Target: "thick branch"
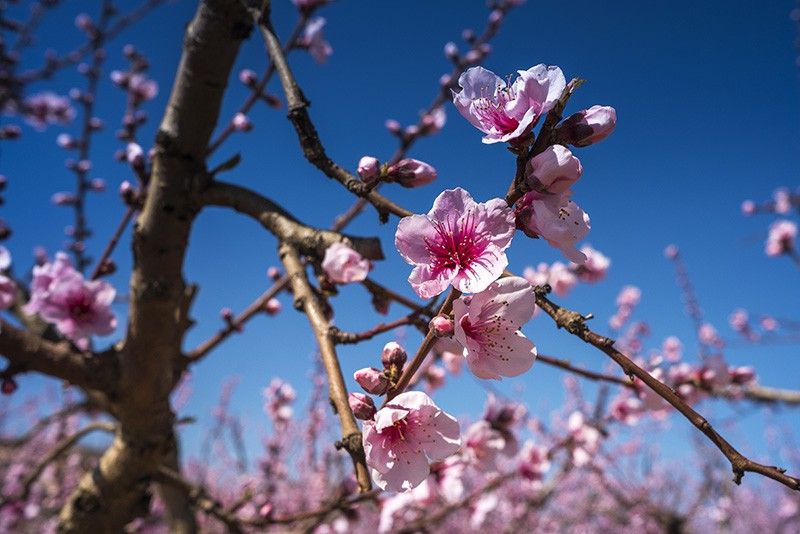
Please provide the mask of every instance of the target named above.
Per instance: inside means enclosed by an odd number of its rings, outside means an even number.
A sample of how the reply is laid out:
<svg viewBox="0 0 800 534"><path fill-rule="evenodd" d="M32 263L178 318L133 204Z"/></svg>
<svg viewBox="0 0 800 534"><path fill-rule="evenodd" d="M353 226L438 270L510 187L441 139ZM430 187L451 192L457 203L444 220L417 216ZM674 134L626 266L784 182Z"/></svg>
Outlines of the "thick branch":
<svg viewBox="0 0 800 534"><path fill-rule="evenodd" d="M353 461L359 486L362 492L370 491L371 483L366 463L360 432L348 401L348 394L333 340L329 334L331 326L317 297L310 285L304 268L296 249L286 243L282 243L279 250L280 256L290 280L295 299L295 307L304 311L313 330L318 343L321 357L328 377L330 399L339 417L343 435L341 446L347 450Z"/></svg>
<svg viewBox="0 0 800 534"><path fill-rule="evenodd" d="M33 371L63 380L88 390L112 391L115 377L115 356L113 351L100 355L77 351L68 341L54 342L48 341L35 334L19 329L0 319L0 354L7 359L11 368L16 372Z"/></svg>
<svg viewBox="0 0 800 534"><path fill-rule="evenodd" d="M314 255L320 258L324 257L325 251L332 243L343 242L368 259L379 260L384 258L378 238L362 238L349 236L327 230L317 229L304 225L276 203L252 190L235 185L222 182L212 182L202 194L202 204L232 208L255 219L280 240L290 244L303 253Z"/></svg>

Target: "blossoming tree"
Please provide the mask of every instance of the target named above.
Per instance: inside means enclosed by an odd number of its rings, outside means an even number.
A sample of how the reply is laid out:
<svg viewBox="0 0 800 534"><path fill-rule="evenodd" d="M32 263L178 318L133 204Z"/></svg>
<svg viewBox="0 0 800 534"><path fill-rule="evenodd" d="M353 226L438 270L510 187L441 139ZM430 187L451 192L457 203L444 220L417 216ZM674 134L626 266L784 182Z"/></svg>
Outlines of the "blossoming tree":
<svg viewBox="0 0 800 534"><path fill-rule="evenodd" d="M76 190L53 194L52 203L75 211L68 249L50 256L41 250L29 274L5 247L0 248L0 342L2 393L19 395L16 376L36 372L65 383L69 399L8 442L3 459L0 530L81 532L176 531L419 532L448 527L510 531L632 528L672 532L735 521L745 528L800 529L799 479L782 468L754 461L710 424L697 406L702 399L800 405L800 393L759 386L752 368L726 364L721 336L703 318L678 248L667 248L701 345L700 360L684 361L682 341L670 336L649 359L642 348L648 325L630 321L642 296L638 287L623 287L609 323L616 340L590 328L591 317L555 302L578 284L603 280L612 260L584 242L592 223L571 190L584 171L576 152L606 139L616 129L616 110L604 104L570 111L570 99L584 82L546 64L524 65L507 80L481 66L491 52L490 41L520 0L492 0L483 33L465 32L466 54L450 42L444 49L454 68L442 77L433 102L413 125L386 122L399 147L386 161L366 154L352 172L328 155L287 55L303 49L321 63L332 53L319 12L327 0L296 0L297 27L283 43L275 33L271 1L201 0L187 30L174 81L148 78L148 59L132 45L124 47L129 69L103 72L107 42L164 2L147 0L129 11L103 0L97 16L81 15L74 21L86 42L67 54L48 53L44 66L29 68L18 59L57 0L33 2L27 18L18 18L2 4L0 101L4 115L36 129L82 120L80 135L59 134L58 146L77 155L67 166L76 177ZM277 378L266 388L266 411L273 425L257 469L247 474L241 423L228 410L233 383L224 389L203 449L242 471L237 476L209 476L209 462L181 463L178 429L188 373L257 314L279 314L282 292L289 292L315 338L319 355L307 417L295 418L293 387ZM193 349L185 347L197 288L183 278L189 236L200 213L213 206L250 217L278 239L279 267L268 270L274 284L239 314L225 307L220 331ZM239 163L238 155L212 167L210 157L234 135L254 130L249 112L259 104L285 109L306 160L352 195L354 203L329 229L310 226L260 192L221 178ZM475 198L462 186L430 194L428 213L415 213L391 199L392 188L436 187L438 173L431 164L408 156L415 143L442 130L449 105L476 129L475 144L504 144L509 150L508 179L491 199ZM536 361L569 372L565 404L552 428L529 416L524 405L489 393L483 416L467 425L431 396L447 375L465 371L483 382L528 374ZM98 84L107 79L127 95L117 157L131 172L119 191L125 210L99 260L88 257L87 197L106 188L104 181L91 178L92 140L105 126L95 114ZM670 414L687 419L707 441L696 444L706 475L702 481L671 478L656 470L631 481L609 469L642 457L633 438L605 447L616 427L641 428ZM617 370L593 371L541 353L521 329L536 315L605 355ZM768 212L787 216L770 225L765 253L799 262L796 224L788 217L800 207L799 195L783 189L768 203L744 202L744 214ZM230 119L219 118L240 45L247 39L263 39L269 63L261 75L247 68L237 74L249 95ZM371 294L377 326L352 333L334 322L337 286L362 284ZM389 340L373 366L355 370L339 357L343 345L360 343L405 327L418 329L424 337L417 347ZM133 226L127 316L118 318L111 306L121 292L104 278L116 271L115 252L127 227ZM507 252L518 241L533 238L559 251L565 260L534 267L510 264ZM377 238L345 234L346 227L363 210L376 210L381 223L395 228L393 248ZM87 84L65 97L51 91L33 93L29 87L75 65ZM166 85L172 89L151 149L138 130L148 120L143 108ZM387 249L410 265L408 280L384 285L370 278ZM731 327L751 342L778 328L779 320L764 316L757 327L743 309L730 316ZM748 487L719 495L726 463L737 485L747 473L770 480L764 495ZM92 431L111 435L110 445L98 451L78 445ZM577 377L604 384L596 402L585 401ZM14 123L0 127L4 146L31 132ZM780 498L780 513L746 516L743 509L767 508ZM668 497L693 484L692 497L673 504ZM405 316L383 323L391 305L409 310ZM101 349L97 337L118 333L119 341ZM282 94L267 92L271 78L277 78ZM329 440L328 418L336 419L335 440ZM347 391L349 374L363 391ZM8 238L12 228L3 222L0 237ZM291 442L304 435L302 452ZM418 298L404 296L406 282Z"/></svg>

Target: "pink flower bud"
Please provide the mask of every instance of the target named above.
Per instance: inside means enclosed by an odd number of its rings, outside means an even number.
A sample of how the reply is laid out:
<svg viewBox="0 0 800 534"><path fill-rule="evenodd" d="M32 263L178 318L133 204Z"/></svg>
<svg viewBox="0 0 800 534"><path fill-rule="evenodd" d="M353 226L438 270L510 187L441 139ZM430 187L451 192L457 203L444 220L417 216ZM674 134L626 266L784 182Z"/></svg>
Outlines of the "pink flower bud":
<svg viewBox="0 0 800 534"><path fill-rule="evenodd" d="M476 36L475 32L471 29L464 29L462 32L462 37L466 42L471 43L475 41L476 37Z"/></svg>
<svg viewBox="0 0 800 534"><path fill-rule="evenodd" d="M126 180L121 183L119 189L119 193L121 197L127 201L133 196L134 190L133 186L130 182Z"/></svg>
<svg viewBox="0 0 800 534"><path fill-rule="evenodd" d="M379 176L380 170L380 162L375 157L369 156L363 156L359 161L357 169L357 172L363 181L368 183L374 181Z"/></svg>
<svg viewBox="0 0 800 534"><path fill-rule="evenodd" d="M384 347L381 356L381 360L384 367L387 368L394 366L402 368L407 359L407 354L403 347L396 342L392 341L387 343Z"/></svg>
<svg viewBox="0 0 800 534"><path fill-rule="evenodd" d="M371 397L361 393L351 392L348 397L348 401L351 409L355 417L361 420L371 420L377 411L374 402Z"/></svg>
<svg viewBox="0 0 800 534"><path fill-rule="evenodd" d="M616 123L616 112L613 107L596 105L574 114L561 123L556 130L557 139L562 143L580 147L587 146L601 141L607 137L614 131Z"/></svg>
<svg viewBox="0 0 800 534"><path fill-rule="evenodd" d="M490 14L488 18L489 23L493 25L499 24L503 19L503 12L499 10L493 10Z"/></svg>
<svg viewBox="0 0 800 534"><path fill-rule="evenodd" d="M368 367L359 370L354 373L354 380L367 392L373 394L380 395L386 392L389 384L388 379L384 373L377 369Z"/></svg>
<svg viewBox="0 0 800 534"><path fill-rule="evenodd" d="M267 276L274 281L277 281L281 276L281 272L278 268L274 266L270 266L267 270Z"/></svg>
<svg viewBox="0 0 800 534"><path fill-rule="evenodd" d="M95 27L89 15L82 13L77 15L75 19L75 26L79 29L83 31L88 32L92 31Z"/></svg>
<svg viewBox="0 0 800 534"><path fill-rule="evenodd" d="M223 320L227 322L229 322L233 320L233 312L230 308L226 307L220 310L220 315Z"/></svg>
<svg viewBox="0 0 800 534"><path fill-rule="evenodd" d="M126 158L129 164L135 167L143 167L145 161L144 154L143 150L141 146L135 143L129 143L126 148Z"/></svg>
<svg viewBox="0 0 800 534"><path fill-rule="evenodd" d="M125 87L128 83L129 77L128 73L119 70L115 70L110 73L110 78L113 83L121 87Z"/></svg>
<svg viewBox="0 0 800 534"><path fill-rule="evenodd" d="M459 56L459 52L458 48L456 44L452 42L447 42L444 48L444 53L447 58L451 60L456 60Z"/></svg>
<svg viewBox="0 0 800 534"><path fill-rule="evenodd" d="M71 135L64 133L57 135L56 143L60 147L66 149L71 149L77 147L77 142Z"/></svg>
<svg viewBox="0 0 800 534"><path fill-rule="evenodd" d="M443 315L437 315L429 322L429 327L437 337L448 337L452 335L454 331L454 323L450 318Z"/></svg>
<svg viewBox="0 0 800 534"><path fill-rule="evenodd" d="M89 183L89 188L94 192L104 192L106 189L106 184L105 180L98 178L94 178Z"/></svg>
<svg viewBox="0 0 800 534"><path fill-rule="evenodd" d="M389 168L387 172L386 180L396 182L404 187L410 188L425 185L434 181L437 177L437 172L432 166L424 162L410 158L401 160Z"/></svg>
<svg viewBox="0 0 800 534"><path fill-rule="evenodd" d="M282 305L279 300L275 298L271 298L266 302L265 306L265 310L267 314L271 315L275 315L279 313L282 309Z"/></svg>
<svg viewBox="0 0 800 534"><path fill-rule="evenodd" d="M670 259L668 260L673 260L678 257L679 253L679 249L675 244L670 244L665 248L664 253L665 258Z"/></svg>
<svg viewBox="0 0 800 534"><path fill-rule="evenodd" d="M440 76L439 82L441 86L446 87L452 84L452 76L449 74L444 74Z"/></svg>
<svg viewBox="0 0 800 534"><path fill-rule="evenodd" d="M253 70L249 69L244 69L239 72L239 79L241 83L248 87L252 86L256 84L258 80L258 76Z"/></svg>
<svg viewBox="0 0 800 534"><path fill-rule="evenodd" d="M385 126L389 132L396 135L396 134L400 133L401 129L401 126L398 121L392 119L388 119L385 123Z"/></svg>
<svg viewBox="0 0 800 534"><path fill-rule="evenodd" d="M237 113L232 120L232 125L235 130L245 132L252 130L253 126L251 121L245 114L241 113Z"/></svg>
<svg viewBox="0 0 800 534"><path fill-rule="evenodd" d="M756 211L756 203L751 200L742 201L741 210L744 215L753 215Z"/></svg>
<svg viewBox="0 0 800 534"><path fill-rule="evenodd" d="M70 193L66 192L59 192L51 195L51 202L56 205L61 206L73 205L76 201L76 197Z"/></svg>
<svg viewBox="0 0 800 534"><path fill-rule="evenodd" d="M525 178L532 189L541 192L546 192L557 194L567 191L582 175L582 166L578 158L573 155L571 151L561 145L554 145L547 148L529 161L526 167Z"/></svg>

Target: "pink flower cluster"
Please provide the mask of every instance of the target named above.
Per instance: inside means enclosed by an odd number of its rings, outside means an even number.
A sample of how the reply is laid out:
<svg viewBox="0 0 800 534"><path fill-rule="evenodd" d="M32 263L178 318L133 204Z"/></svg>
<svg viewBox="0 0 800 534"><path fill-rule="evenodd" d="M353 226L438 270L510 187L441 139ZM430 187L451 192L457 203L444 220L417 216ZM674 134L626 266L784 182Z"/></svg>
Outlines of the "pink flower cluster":
<svg viewBox="0 0 800 534"><path fill-rule="evenodd" d="M550 285L554 293L560 296L565 296L581 281L588 283L595 283L605 278L611 263L610 259L600 252L594 249L589 245L584 245L580 250L588 259L582 264L573 263L567 264L557 261L549 265L543 262L538 264L536 268L528 267L523 271L523 277L535 286Z"/></svg>
<svg viewBox="0 0 800 534"><path fill-rule="evenodd" d="M30 291L30 300L25 307L26 313L37 314L44 320L54 324L61 334L80 345L86 346L91 335L107 335L113 332L116 326L116 318L110 308L116 294L115 289L105 281L87 281L80 272L74 269L67 255L59 251L54 261L33 268L33 278Z"/></svg>
<svg viewBox="0 0 800 534"><path fill-rule="evenodd" d="M637 286L627 285L621 290L616 300L617 308L617 312L609 319L609 324L613 329L618 330L626 323L641 300L641 291Z"/></svg>

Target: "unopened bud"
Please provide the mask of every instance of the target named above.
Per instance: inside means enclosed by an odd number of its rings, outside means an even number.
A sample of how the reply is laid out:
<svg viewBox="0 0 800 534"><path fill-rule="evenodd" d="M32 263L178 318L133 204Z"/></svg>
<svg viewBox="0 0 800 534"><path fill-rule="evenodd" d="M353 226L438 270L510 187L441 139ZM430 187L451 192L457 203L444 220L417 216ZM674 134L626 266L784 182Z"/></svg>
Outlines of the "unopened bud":
<svg viewBox="0 0 800 534"><path fill-rule="evenodd" d="M430 165L424 162L410 158L401 160L389 168L387 172L386 181L394 181L404 187L410 188L425 185L434 181L437 177L437 171Z"/></svg>
<svg viewBox="0 0 800 534"><path fill-rule="evenodd" d="M357 173L365 183L369 183L375 180L380 175L380 163L377 158L370 156L363 156L359 161L357 169Z"/></svg>
<svg viewBox="0 0 800 534"><path fill-rule="evenodd" d="M595 105L588 109L577 112L562 122L556 129L556 139L561 143L581 147L587 146L601 141L607 137L614 131L616 123L616 110L612 107Z"/></svg>
<svg viewBox="0 0 800 534"><path fill-rule="evenodd" d="M376 412L376 408L372 398L364 394L355 392L351 392L348 397L348 401L351 409L355 417L361 420L371 420L374 416Z"/></svg>
<svg viewBox="0 0 800 534"><path fill-rule="evenodd" d="M430 320L429 327L436 337L447 337L452 336L454 329L454 323L449 317L442 315L437 315Z"/></svg>
<svg viewBox="0 0 800 534"><path fill-rule="evenodd" d="M270 298L265 304L265 310L267 314L271 315L275 315L279 313L282 309L282 305L278 299L274 298Z"/></svg>
<svg viewBox="0 0 800 534"><path fill-rule="evenodd" d="M354 379L366 392L378 395L385 393L388 388L389 383L388 379L384 373L377 369L368 367L359 370L354 373Z"/></svg>
<svg viewBox="0 0 800 534"><path fill-rule="evenodd" d="M407 359L407 354L401 345L393 341L387 343L384 347L381 356L381 361L385 368L396 366L400 368L404 365Z"/></svg>

